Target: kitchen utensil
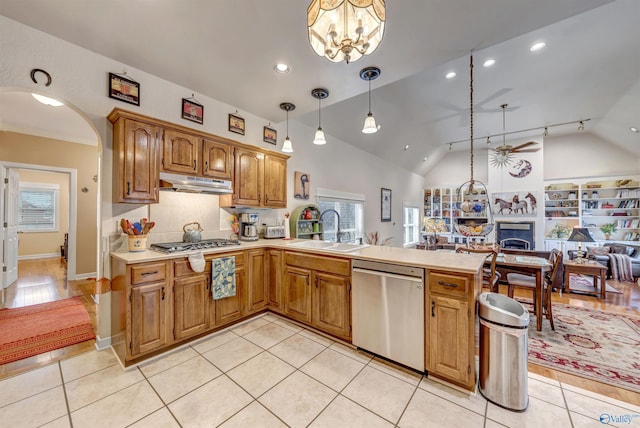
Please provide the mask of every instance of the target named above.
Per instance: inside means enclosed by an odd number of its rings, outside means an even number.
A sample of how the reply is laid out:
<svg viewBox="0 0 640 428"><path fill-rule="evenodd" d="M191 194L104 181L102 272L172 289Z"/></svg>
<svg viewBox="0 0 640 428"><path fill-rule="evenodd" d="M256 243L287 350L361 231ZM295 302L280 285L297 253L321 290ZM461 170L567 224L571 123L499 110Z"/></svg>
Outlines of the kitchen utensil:
<svg viewBox="0 0 640 428"><path fill-rule="evenodd" d="M199 242L201 239L201 234L202 228L198 222L191 222L183 226L184 235L183 233L183 242Z"/></svg>

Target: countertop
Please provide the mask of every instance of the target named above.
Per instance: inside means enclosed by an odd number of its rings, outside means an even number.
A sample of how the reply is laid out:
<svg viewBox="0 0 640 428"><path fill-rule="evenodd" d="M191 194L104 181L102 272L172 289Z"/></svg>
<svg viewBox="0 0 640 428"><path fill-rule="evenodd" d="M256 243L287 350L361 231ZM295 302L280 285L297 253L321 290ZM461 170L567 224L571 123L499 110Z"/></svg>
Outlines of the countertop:
<svg viewBox="0 0 640 428"><path fill-rule="evenodd" d="M256 248L270 248L322 255L326 255L340 258L379 261L403 265L465 273L476 273L481 269L485 260L485 256L480 254L460 254L449 251L435 251L410 249L388 246L365 246L361 249L348 252L339 252L328 250L304 248L290 245L305 240L297 239L286 240L282 239L263 239L256 241L241 241L240 245L206 250L201 250L205 255L248 250ZM183 258L196 251L170 254L161 253L151 250L146 250L141 252L111 252L111 257L129 264Z"/></svg>

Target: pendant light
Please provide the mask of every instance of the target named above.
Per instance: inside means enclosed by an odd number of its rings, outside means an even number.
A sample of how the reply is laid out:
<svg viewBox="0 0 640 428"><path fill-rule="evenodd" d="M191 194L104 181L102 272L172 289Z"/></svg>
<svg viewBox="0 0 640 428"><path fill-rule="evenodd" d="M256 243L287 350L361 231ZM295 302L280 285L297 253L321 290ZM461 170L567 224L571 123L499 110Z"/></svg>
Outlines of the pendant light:
<svg viewBox="0 0 640 428"><path fill-rule="evenodd" d="M329 94L328 90L321 88L316 88L311 91L311 95L318 100L319 104L318 113L319 118L318 123L318 128L316 132L314 137L313 144L318 145L322 145L326 144L326 140L324 132L321 126L321 100L327 98Z"/></svg>
<svg viewBox="0 0 640 428"><path fill-rule="evenodd" d="M280 103L280 109L287 111L286 122L287 130L286 137L283 143L283 147L282 147L281 151L287 153L292 153L293 151L292 143L290 139L288 134L288 130L289 112L295 110L295 105L291 103L287 102Z"/></svg>
<svg viewBox="0 0 640 428"><path fill-rule="evenodd" d="M364 67L360 72L360 78L369 82L368 94L369 98L369 110L367 115L365 119L364 126L361 133L369 134L377 132L379 128L376 124L375 119L371 111L371 81L379 77L381 70L377 67Z"/></svg>

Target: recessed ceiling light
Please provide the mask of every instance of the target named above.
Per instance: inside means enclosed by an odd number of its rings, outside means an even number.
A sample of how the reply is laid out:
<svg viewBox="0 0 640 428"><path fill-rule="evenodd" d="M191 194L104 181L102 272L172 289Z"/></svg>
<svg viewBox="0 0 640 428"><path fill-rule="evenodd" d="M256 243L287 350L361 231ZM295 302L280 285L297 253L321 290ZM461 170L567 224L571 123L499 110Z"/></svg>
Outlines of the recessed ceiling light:
<svg viewBox="0 0 640 428"><path fill-rule="evenodd" d="M452 71L450 72L448 72L445 76L446 79L451 79L455 77L456 75L456 73Z"/></svg>
<svg viewBox="0 0 640 428"><path fill-rule="evenodd" d="M32 92L32 96L38 101L43 104L55 107L61 106L65 105L63 103L55 99L41 95L33 93Z"/></svg>
<svg viewBox="0 0 640 428"><path fill-rule="evenodd" d="M279 63L274 66L274 70L279 73L283 73L281 74L287 73L291 70L289 66L287 64L281 63Z"/></svg>
<svg viewBox="0 0 640 428"><path fill-rule="evenodd" d="M493 59L487 59L483 64L484 67L487 68L492 66L497 62Z"/></svg>
<svg viewBox="0 0 640 428"><path fill-rule="evenodd" d="M635 133L640 133L640 129L639 129L636 127L632 127L628 128L631 129L629 130Z"/></svg>
<svg viewBox="0 0 640 428"><path fill-rule="evenodd" d="M408 144L404 146L404 149L405 151L409 149L410 145Z"/></svg>
<svg viewBox="0 0 640 428"><path fill-rule="evenodd" d="M535 43L530 47L530 51L533 52L539 51L539 50L543 49L546 45L546 43L541 41Z"/></svg>

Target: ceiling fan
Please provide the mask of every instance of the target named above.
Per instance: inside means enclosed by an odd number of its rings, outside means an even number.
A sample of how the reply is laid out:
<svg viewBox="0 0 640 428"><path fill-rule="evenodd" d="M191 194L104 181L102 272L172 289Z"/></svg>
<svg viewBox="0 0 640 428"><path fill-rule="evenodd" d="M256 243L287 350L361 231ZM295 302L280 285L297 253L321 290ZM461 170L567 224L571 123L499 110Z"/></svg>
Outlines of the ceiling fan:
<svg viewBox="0 0 640 428"><path fill-rule="evenodd" d="M496 167L502 167L510 164L514 160L513 153L537 152L540 148L528 148L537 144L535 141L531 141L515 146L509 145L505 143L505 111L508 105L503 103L501 106L503 113L503 141L501 145L493 149L491 160L492 165Z"/></svg>

